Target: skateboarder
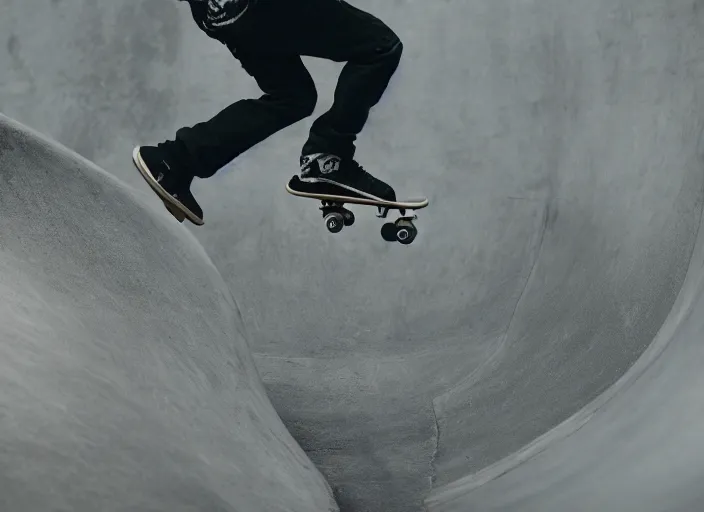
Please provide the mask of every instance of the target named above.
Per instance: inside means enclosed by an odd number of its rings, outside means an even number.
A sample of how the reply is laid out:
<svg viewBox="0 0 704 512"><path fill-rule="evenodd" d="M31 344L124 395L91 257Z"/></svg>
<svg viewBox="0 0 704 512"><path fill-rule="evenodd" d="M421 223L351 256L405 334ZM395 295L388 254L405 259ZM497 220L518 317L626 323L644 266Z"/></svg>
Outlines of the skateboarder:
<svg viewBox="0 0 704 512"><path fill-rule="evenodd" d="M312 114L317 100L316 87L300 56L310 56L346 63L339 78L331 108L314 122L300 155L300 178L306 182L319 184L321 191L330 190L331 186L344 188L346 193L374 199L395 200L395 192L390 186L365 171L354 159L356 138L367 121L370 110L379 101L400 61L403 46L396 34L379 19L341 0L188 0L195 23L209 36L225 45L249 75L253 77L264 94L257 99L242 99L230 105L209 120L177 130L174 139L152 146L142 146L135 149L135 163L187 209L187 217L196 224L203 224L203 211L189 190L194 177L209 178L240 154L280 130Z"/></svg>

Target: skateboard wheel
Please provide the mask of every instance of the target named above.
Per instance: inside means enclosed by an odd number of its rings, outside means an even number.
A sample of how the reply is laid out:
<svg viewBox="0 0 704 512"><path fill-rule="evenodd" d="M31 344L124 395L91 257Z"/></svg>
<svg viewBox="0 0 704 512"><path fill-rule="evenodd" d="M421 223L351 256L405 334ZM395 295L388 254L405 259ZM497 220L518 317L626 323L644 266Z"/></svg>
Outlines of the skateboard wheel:
<svg viewBox="0 0 704 512"><path fill-rule="evenodd" d="M344 226L345 222L343 215L337 212L328 214L325 218L326 226L329 232L334 233L339 233Z"/></svg>
<svg viewBox="0 0 704 512"><path fill-rule="evenodd" d="M397 240L396 236L397 234L397 228L395 224L391 223L384 223L381 228L381 235L384 240L388 242L393 242Z"/></svg>
<svg viewBox="0 0 704 512"><path fill-rule="evenodd" d="M349 226L353 225L355 221L355 217L353 213L349 210L345 210L344 213L344 224L345 226Z"/></svg>
<svg viewBox="0 0 704 512"><path fill-rule="evenodd" d="M408 220L402 220L397 221L395 225L396 229L396 240L400 243L406 245L411 244L417 236L417 230L413 224L413 223Z"/></svg>
<svg viewBox="0 0 704 512"><path fill-rule="evenodd" d="M402 244L407 245L412 243L416 237L418 231L413 227L402 227L397 230L396 236L397 240Z"/></svg>

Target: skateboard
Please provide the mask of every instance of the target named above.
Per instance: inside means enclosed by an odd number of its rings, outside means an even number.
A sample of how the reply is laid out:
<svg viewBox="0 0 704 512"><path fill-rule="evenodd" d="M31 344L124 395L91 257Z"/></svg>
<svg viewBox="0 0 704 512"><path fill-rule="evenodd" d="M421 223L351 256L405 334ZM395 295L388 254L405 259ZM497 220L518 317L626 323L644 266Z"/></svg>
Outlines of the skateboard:
<svg viewBox="0 0 704 512"><path fill-rule="evenodd" d="M360 197L314 192L305 188L310 188L307 183L301 181L295 174L286 185L286 191L295 196L316 199L321 202L320 208L328 231L332 233L339 233L346 226L351 226L356 221L353 212L345 208L344 204L354 204L372 206L376 206L378 211L376 217L386 219L390 210L397 210L401 216L394 222L386 222L381 229L381 235L384 240L390 242L398 242L405 245L411 244L416 238L418 231L413 222L417 219L417 215L407 215L408 210L415 211L426 207L429 203L428 198L413 199L391 202ZM340 194L344 193L344 189L339 188Z"/></svg>

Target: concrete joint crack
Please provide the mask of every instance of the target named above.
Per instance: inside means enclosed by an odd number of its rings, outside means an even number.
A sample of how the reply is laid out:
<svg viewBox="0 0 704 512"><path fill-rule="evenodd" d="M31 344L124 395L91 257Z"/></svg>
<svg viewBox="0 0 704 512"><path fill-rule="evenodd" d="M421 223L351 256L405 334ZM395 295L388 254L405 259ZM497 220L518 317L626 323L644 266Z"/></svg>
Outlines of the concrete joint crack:
<svg viewBox="0 0 704 512"><path fill-rule="evenodd" d="M429 461L430 469L430 476L428 477L429 483L429 492L433 491L436 477L436 469L435 462L439 448L440 429L435 404L435 398L431 402L431 407L433 414L435 444ZM430 512L423 500L423 505L426 512Z"/></svg>

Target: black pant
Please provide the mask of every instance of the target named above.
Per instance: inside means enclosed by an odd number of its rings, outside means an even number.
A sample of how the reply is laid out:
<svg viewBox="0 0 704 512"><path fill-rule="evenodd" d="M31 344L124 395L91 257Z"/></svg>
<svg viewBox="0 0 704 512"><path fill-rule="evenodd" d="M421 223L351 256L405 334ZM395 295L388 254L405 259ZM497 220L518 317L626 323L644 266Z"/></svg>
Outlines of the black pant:
<svg viewBox="0 0 704 512"><path fill-rule="evenodd" d="M241 63L246 72L253 77L264 94L257 99L245 99L235 102L207 121L177 130L176 139L182 143L194 163L196 176L203 178L210 177L240 154L280 130L312 114L317 100L316 87L300 56L310 56L346 63L339 77L332 107L312 124L308 141L303 145L302 154L329 152L344 158L353 158L355 151L354 142L365 124L371 108L379 101L398 65L402 51L402 43L394 32L377 18L340 0L260 0L229 28L215 35Z"/></svg>

